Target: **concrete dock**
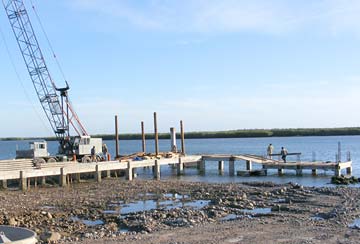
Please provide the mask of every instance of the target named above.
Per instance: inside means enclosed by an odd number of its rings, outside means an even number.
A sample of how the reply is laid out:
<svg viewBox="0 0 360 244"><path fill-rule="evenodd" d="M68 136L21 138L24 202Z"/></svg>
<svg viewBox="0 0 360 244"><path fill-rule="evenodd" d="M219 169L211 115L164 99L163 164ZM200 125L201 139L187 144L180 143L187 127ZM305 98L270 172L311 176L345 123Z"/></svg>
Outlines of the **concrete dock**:
<svg viewBox="0 0 360 244"><path fill-rule="evenodd" d="M278 175L283 175L285 170L295 170L297 175L302 175L304 170L311 170L312 175L316 175L318 170L330 171L334 171L334 176L340 176L343 169L345 169L347 174L351 175L352 171L352 161L340 162L328 162L316 161L312 162L300 161L290 161L286 163L282 161L262 157L255 155L246 154L242 155L206 155L202 156L200 164L200 171L205 173L205 168L206 162L219 162L219 169L223 169L224 160L229 162L229 175L234 176L236 171L235 170L235 162L245 162L246 171L253 172L253 164L260 164L266 176L267 170L272 169L278 170Z"/></svg>
<svg viewBox="0 0 360 244"><path fill-rule="evenodd" d="M78 182L83 174L94 174L95 181L101 182L103 176L102 172L106 172L106 177L110 177L112 172L116 173L120 171L125 172L127 180L133 180L137 168L151 167L153 170L154 179L161 179L161 166L166 165L173 165L177 170L177 175L183 175L185 166L196 164L200 174L206 174L206 165L217 163L219 172L224 173L224 162L228 161L228 176L236 176L236 166L243 164L247 172L251 173L253 170L253 164L258 164L266 176L268 170L273 169L277 170L279 175L283 174L285 170L295 170L297 175L302 175L303 171L307 170L311 171L312 175L316 175L318 170L333 170L335 176L340 176L343 169L346 170L346 174L352 174L352 161L342 162L284 162L259 156L247 154L237 155L190 155L184 156L180 154L175 154L169 158L162 157L139 160L130 159L118 161L109 161L88 163L68 162L61 162L42 164L40 168L36 168L31 159L26 160L4 160L0 161L0 179L3 188L7 188L7 182L10 180L19 180L19 185L22 190L26 191L33 181L34 186L37 186L38 180L41 179L41 184L46 184L46 177L58 176L60 186L65 186L73 181L74 177Z"/></svg>

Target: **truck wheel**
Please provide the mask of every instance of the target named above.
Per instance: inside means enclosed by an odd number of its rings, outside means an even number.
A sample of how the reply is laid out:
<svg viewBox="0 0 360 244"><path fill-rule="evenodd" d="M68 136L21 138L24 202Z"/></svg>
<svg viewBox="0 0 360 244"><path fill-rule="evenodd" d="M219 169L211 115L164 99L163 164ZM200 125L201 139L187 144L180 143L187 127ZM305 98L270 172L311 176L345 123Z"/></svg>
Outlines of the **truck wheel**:
<svg viewBox="0 0 360 244"><path fill-rule="evenodd" d="M58 161L54 158L49 158L47 162L50 163L54 163Z"/></svg>
<svg viewBox="0 0 360 244"><path fill-rule="evenodd" d="M90 157L86 156L85 155L82 159L82 162L85 163L90 163L91 161Z"/></svg>
<svg viewBox="0 0 360 244"><path fill-rule="evenodd" d="M35 168L40 169L41 169L41 165L46 163L45 159L41 158L35 158L33 162L33 163L35 167Z"/></svg>

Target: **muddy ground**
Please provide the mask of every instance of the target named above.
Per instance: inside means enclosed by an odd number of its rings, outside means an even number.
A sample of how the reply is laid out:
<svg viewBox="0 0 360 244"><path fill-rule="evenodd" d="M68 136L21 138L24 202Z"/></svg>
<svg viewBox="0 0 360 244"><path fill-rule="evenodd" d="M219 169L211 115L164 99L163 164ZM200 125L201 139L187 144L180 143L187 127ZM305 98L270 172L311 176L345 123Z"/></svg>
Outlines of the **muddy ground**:
<svg viewBox="0 0 360 244"><path fill-rule="evenodd" d="M75 184L65 188L54 186L32 189L26 193L16 190L0 190L0 224L20 226L34 230L43 244L51 239L63 243L94 243L94 239L99 243L126 243L130 244L155 243L262 243L359 243L360 231L354 222L360 215L360 188L336 187L311 188L293 184L278 185L271 183L240 183L224 184L194 183L175 181L136 180L131 182L117 179L107 179L98 184L93 182Z"/></svg>

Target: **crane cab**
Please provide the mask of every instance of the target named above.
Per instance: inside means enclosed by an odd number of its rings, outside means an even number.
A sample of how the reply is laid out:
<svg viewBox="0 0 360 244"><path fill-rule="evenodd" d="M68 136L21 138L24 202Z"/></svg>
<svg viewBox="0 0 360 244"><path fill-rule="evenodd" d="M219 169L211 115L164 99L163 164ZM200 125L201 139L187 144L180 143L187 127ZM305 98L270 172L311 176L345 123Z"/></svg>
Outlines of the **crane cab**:
<svg viewBox="0 0 360 244"><path fill-rule="evenodd" d="M92 138L89 136L82 136L78 137L75 137L74 140L74 154L78 156L82 156L91 155L91 150L95 145L95 153L98 154L102 152L102 139L100 138Z"/></svg>

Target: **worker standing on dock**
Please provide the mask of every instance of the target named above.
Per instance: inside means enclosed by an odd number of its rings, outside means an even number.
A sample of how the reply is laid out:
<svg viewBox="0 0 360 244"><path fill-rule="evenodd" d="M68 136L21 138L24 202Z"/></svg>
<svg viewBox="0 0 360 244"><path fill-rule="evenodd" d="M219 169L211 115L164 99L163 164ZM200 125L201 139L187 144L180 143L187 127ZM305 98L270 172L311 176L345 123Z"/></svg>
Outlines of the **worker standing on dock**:
<svg viewBox="0 0 360 244"><path fill-rule="evenodd" d="M93 146L93 148L91 150L91 160L92 162L96 162L96 153L95 146Z"/></svg>
<svg viewBox="0 0 360 244"><path fill-rule="evenodd" d="M288 153L288 152L286 148L282 147L281 150L280 154L282 159L284 162L285 164L286 162L286 157Z"/></svg>
<svg viewBox="0 0 360 244"><path fill-rule="evenodd" d="M274 148L272 144L270 143L267 148L267 155L269 159L272 159L272 155Z"/></svg>
<svg viewBox="0 0 360 244"><path fill-rule="evenodd" d="M108 149L106 144L104 143L102 146L102 151L104 159L104 161L107 161L108 157Z"/></svg>

